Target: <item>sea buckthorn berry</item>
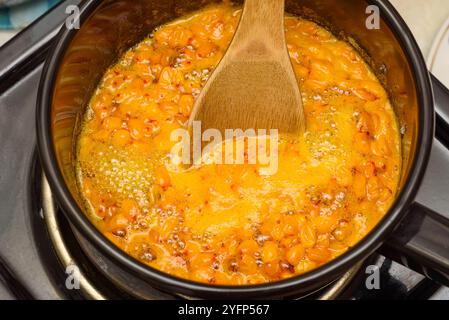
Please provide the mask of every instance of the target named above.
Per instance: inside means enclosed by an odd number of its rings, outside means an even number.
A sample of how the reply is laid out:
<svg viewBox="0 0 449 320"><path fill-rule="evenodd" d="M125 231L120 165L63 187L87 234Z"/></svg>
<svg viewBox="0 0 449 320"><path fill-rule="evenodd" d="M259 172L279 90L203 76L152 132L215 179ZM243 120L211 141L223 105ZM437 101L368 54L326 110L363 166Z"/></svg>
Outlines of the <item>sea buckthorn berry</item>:
<svg viewBox="0 0 449 320"><path fill-rule="evenodd" d="M125 216L125 217L131 221L135 221L138 215L140 215L140 210L138 205L136 201L131 199L124 199L121 204L121 210L120 210Z"/></svg>
<svg viewBox="0 0 449 320"><path fill-rule="evenodd" d="M369 154L371 150L370 140L370 136L366 133L362 132L357 132L354 136L354 146L356 150L363 154Z"/></svg>
<svg viewBox="0 0 449 320"><path fill-rule="evenodd" d="M292 265L296 265L304 258L305 252L303 245L299 244L298 244L289 249L286 254L286 258L288 262Z"/></svg>
<svg viewBox="0 0 449 320"><path fill-rule="evenodd" d="M293 235L295 236L291 236L283 238L280 242L281 246L283 246L285 248L289 248L293 246L300 241L298 239L298 234Z"/></svg>
<svg viewBox="0 0 449 320"><path fill-rule="evenodd" d="M295 272L298 274L302 274L312 270L312 269L316 268L317 265L316 262L310 260L304 259L305 260L301 260L295 267Z"/></svg>
<svg viewBox="0 0 449 320"><path fill-rule="evenodd" d="M172 84L174 79L173 78L173 72L172 68L168 67L164 67L161 72L159 78L159 84L162 86L168 86Z"/></svg>
<svg viewBox="0 0 449 320"><path fill-rule="evenodd" d="M170 237L171 233L173 232L175 228L178 224L177 218L175 217L168 217L164 222L163 220L162 225L160 229L160 233L159 234L161 239L166 240Z"/></svg>
<svg viewBox="0 0 449 320"><path fill-rule="evenodd" d="M147 262L151 262L157 259L157 255L156 255L155 251L148 247L143 250L142 249L141 255L137 258L139 258L143 261Z"/></svg>
<svg viewBox="0 0 449 320"><path fill-rule="evenodd" d="M337 223L337 218L331 215L318 215L320 216L313 217L311 220L317 232L321 234L326 234L331 232L335 227Z"/></svg>
<svg viewBox="0 0 449 320"><path fill-rule="evenodd" d="M329 248L321 247L316 247L314 248L310 248L306 250L307 257L312 261L316 262L321 263L328 261L330 257L330 253L328 249Z"/></svg>
<svg viewBox="0 0 449 320"><path fill-rule="evenodd" d="M262 258L264 262L269 262L274 260L278 258L279 255L278 248L275 242L273 241L268 241L264 243L262 250Z"/></svg>
<svg viewBox="0 0 449 320"><path fill-rule="evenodd" d="M163 166L157 168L154 174L155 179L156 183L162 187L163 188L168 188L171 184L171 182L169 174L167 169Z"/></svg>
<svg viewBox="0 0 449 320"><path fill-rule="evenodd" d="M190 95L182 95L179 102L179 113L180 113L186 117L189 117L191 113L193 105L194 105L194 98Z"/></svg>
<svg viewBox="0 0 449 320"><path fill-rule="evenodd" d="M336 240L341 241L345 240L351 233L351 228L348 222L344 220L340 221L337 227L332 233L332 234Z"/></svg>
<svg viewBox="0 0 449 320"><path fill-rule="evenodd" d="M339 184L343 186L351 186L353 182L353 176L350 169L344 166L343 166L339 168L338 167L337 172L336 179Z"/></svg>
<svg viewBox="0 0 449 320"><path fill-rule="evenodd" d="M384 172L387 168L387 165L385 161L382 158L378 158L374 160L376 169L376 171Z"/></svg>
<svg viewBox="0 0 449 320"><path fill-rule="evenodd" d="M379 180L377 177L373 176L369 178L366 184L366 189L367 199L370 201L374 201L378 199L381 193L381 189L380 185Z"/></svg>
<svg viewBox="0 0 449 320"><path fill-rule="evenodd" d="M105 205L99 204L101 205L98 205L95 211L96 216L97 216L102 219L106 217L107 209Z"/></svg>
<svg viewBox="0 0 449 320"><path fill-rule="evenodd" d="M265 283L267 280L265 276L261 274L253 274L246 277L246 280L248 284L258 284Z"/></svg>
<svg viewBox="0 0 449 320"><path fill-rule="evenodd" d="M320 234L317 238L317 240L315 246L320 247L328 247L330 243L330 233L326 233L324 234Z"/></svg>
<svg viewBox="0 0 449 320"><path fill-rule="evenodd" d="M166 67L171 65L174 59L175 59L176 51L169 49L168 49L161 51L161 53L159 62L162 66Z"/></svg>
<svg viewBox="0 0 449 320"><path fill-rule="evenodd" d="M331 243L330 241L329 247L328 249L332 256L335 257L340 255L345 252L348 248L349 247L345 244L339 241L332 241Z"/></svg>
<svg viewBox="0 0 449 320"><path fill-rule="evenodd" d="M368 112L362 111L364 112L360 112L359 118L357 122L356 126L359 132L367 133L369 134L373 132L373 125L371 117Z"/></svg>
<svg viewBox="0 0 449 320"><path fill-rule="evenodd" d="M137 140L142 138L144 136L145 132L145 127L143 121L140 119L130 119L127 124L130 134L132 138Z"/></svg>
<svg viewBox="0 0 449 320"><path fill-rule="evenodd" d="M122 119L118 117L114 117L113 116L103 119L103 126L104 128L109 130L120 129L122 125Z"/></svg>
<svg viewBox="0 0 449 320"><path fill-rule="evenodd" d="M329 81L332 81L333 77L333 75L332 77L333 69L332 64L324 60L316 60L311 63L310 67L310 71L309 78L312 79L329 79Z"/></svg>
<svg viewBox="0 0 449 320"><path fill-rule="evenodd" d="M387 188L384 188L380 190L379 199L379 201L383 202L387 202L392 196L393 195L391 190Z"/></svg>
<svg viewBox="0 0 449 320"><path fill-rule="evenodd" d="M389 156L391 153L390 148L389 150L388 143L386 137L382 135L382 136L377 137L371 144L371 150L374 155L379 156Z"/></svg>
<svg viewBox="0 0 449 320"><path fill-rule="evenodd" d="M229 257L225 263L225 265L226 269L230 272L238 272L239 270L239 263L237 258L232 256L230 257Z"/></svg>
<svg viewBox="0 0 449 320"><path fill-rule="evenodd" d="M259 250L259 247L255 240L245 240L240 244L238 248L239 252L243 255L252 255Z"/></svg>
<svg viewBox="0 0 449 320"><path fill-rule="evenodd" d="M293 215L288 215L290 216L285 216L283 219L283 225L284 225L283 229L283 233L284 237L287 236L296 235L298 232L298 227L297 218Z"/></svg>
<svg viewBox="0 0 449 320"><path fill-rule="evenodd" d="M237 273L233 273L231 276L231 283L235 284L236 285L241 285L245 283L244 275Z"/></svg>
<svg viewBox="0 0 449 320"><path fill-rule="evenodd" d="M129 221L123 214L116 214L115 216L111 218L108 222L108 227L113 234L120 237L124 237L126 234Z"/></svg>
<svg viewBox="0 0 449 320"><path fill-rule="evenodd" d="M195 256L201 252L201 245L199 242L190 240L186 242L186 245L184 250L189 257Z"/></svg>
<svg viewBox="0 0 449 320"><path fill-rule="evenodd" d="M373 93L363 88L352 88L351 90L353 94L360 98L361 99L368 101L373 101L377 99L376 95Z"/></svg>
<svg viewBox="0 0 449 320"><path fill-rule="evenodd" d="M92 135L93 138L97 140L103 141L107 140L110 136L110 131L105 129L100 129L102 130L99 130Z"/></svg>
<svg viewBox="0 0 449 320"><path fill-rule="evenodd" d="M372 161L367 161L365 164L364 169L364 173L366 178L369 178L375 175L376 175L376 167L374 162Z"/></svg>
<svg viewBox="0 0 449 320"><path fill-rule="evenodd" d="M112 143L117 146L124 146L131 142L131 137L128 131L124 129L119 129L114 132L112 136Z"/></svg>
<svg viewBox="0 0 449 320"><path fill-rule="evenodd" d="M268 275L271 277L276 277L280 276L282 269L281 269L279 260L276 259L266 263L264 263L263 267L263 271Z"/></svg>
<svg viewBox="0 0 449 320"><path fill-rule="evenodd" d="M307 221L306 217L302 214L297 214L294 216L297 223L297 227L299 231L301 229L299 228L303 228L302 227L306 222Z"/></svg>
<svg viewBox="0 0 449 320"><path fill-rule="evenodd" d="M231 276L225 271L215 271L214 275L215 279L217 285L225 285L231 282Z"/></svg>
<svg viewBox="0 0 449 320"><path fill-rule="evenodd" d="M209 41L204 41L202 42L197 42L196 45L197 49L196 51L197 55L201 58L205 58L210 56L210 55L214 53L214 52L217 48L214 44Z"/></svg>
<svg viewBox="0 0 449 320"><path fill-rule="evenodd" d="M256 260L253 256L247 255L242 255L241 259L240 257L239 272L241 272L247 274L254 274L258 272L258 266Z"/></svg>
<svg viewBox="0 0 449 320"><path fill-rule="evenodd" d="M354 193L358 199L363 199L366 195L366 179L363 175L359 174L356 174L355 178L354 176L353 187Z"/></svg>
<svg viewBox="0 0 449 320"><path fill-rule="evenodd" d="M168 115L172 116L178 113L178 107L175 103L171 102L164 102L160 104L160 109Z"/></svg>
<svg viewBox="0 0 449 320"><path fill-rule="evenodd" d="M208 283L213 283L214 277L214 271L207 268L196 268L195 266L189 274L191 275L193 281L194 280L199 282Z"/></svg>
<svg viewBox="0 0 449 320"><path fill-rule="evenodd" d="M312 225L308 222L302 226L302 227L300 231L300 236L301 244L306 248L311 248L315 245L317 237L316 232Z"/></svg>
<svg viewBox="0 0 449 320"><path fill-rule="evenodd" d="M208 34L205 28L204 24L198 23L193 23L190 28L193 33L195 38L201 39L204 40L208 39Z"/></svg>
<svg viewBox="0 0 449 320"><path fill-rule="evenodd" d="M198 253L190 259L190 264L192 268L197 269L207 269L211 268L215 257L213 253Z"/></svg>
<svg viewBox="0 0 449 320"><path fill-rule="evenodd" d="M189 30L185 28L177 27L172 31L168 38L168 41L169 45L173 48L180 47L185 47L189 42L193 35L193 33Z"/></svg>
<svg viewBox="0 0 449 320"><path fill-rule="evenodd" d="M270 233L273 239L279 241L283 239L284 235L283 225L281 223L277 223L273 225L272 224Z"/></svg>
<svg viewBox="0 0 449 320"><path fill-rule="evenodd" d="M139 141L133 141L132 145L130 147L132 150L139 154L144 155L149 155L153 150L152 146L149 144L145 142Z"/></svg>
<svg viewBox="0 0 449 320"><path fill-rule="evenodd" d="M154 228L153 228L148 231L148 238L151 243L158 243L160 238L159 236L159 232Z"/></svg>

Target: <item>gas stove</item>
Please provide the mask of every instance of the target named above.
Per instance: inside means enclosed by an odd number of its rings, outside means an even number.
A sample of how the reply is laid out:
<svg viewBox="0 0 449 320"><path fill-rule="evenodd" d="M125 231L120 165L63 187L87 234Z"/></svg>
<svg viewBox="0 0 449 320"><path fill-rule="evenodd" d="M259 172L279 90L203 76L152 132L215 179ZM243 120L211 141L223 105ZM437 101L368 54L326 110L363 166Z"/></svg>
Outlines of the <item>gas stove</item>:
<svg viewBox="0 0 449 320"><path fill-rule="evenodd" d="M52 197L51 191L42 172L36 149L35 124L35 110L39 81L44 61L58 30L65 19L65 7L69 4L77 4L82 1L73 0L57 6L0 49L0 262L0 299L128 299L132 298L104 277L83 253L68 223ZM382 247L378 252L350 270L336 282L310 295L307 299L449 299L449 289L406 267L408 262L399 258L397 263L381 254L389 251ZM438 212L449 212L449 195L435 191L449 190L449 171L446 166L449 162L449 140L444 131L438 130L428 171L418 196L419 202ZM365 284L367 265L377 265L380 273L380 290L368 290ZM78 266L81 290L74 290L67 284L70 266ZM180 299L185 297L173 296L155 290L153 299ZM449 113L449 105L447 111L440 109L443 114L438 121L444 123L444 112ZM424 275L426 270L420 270Z"/></svg>

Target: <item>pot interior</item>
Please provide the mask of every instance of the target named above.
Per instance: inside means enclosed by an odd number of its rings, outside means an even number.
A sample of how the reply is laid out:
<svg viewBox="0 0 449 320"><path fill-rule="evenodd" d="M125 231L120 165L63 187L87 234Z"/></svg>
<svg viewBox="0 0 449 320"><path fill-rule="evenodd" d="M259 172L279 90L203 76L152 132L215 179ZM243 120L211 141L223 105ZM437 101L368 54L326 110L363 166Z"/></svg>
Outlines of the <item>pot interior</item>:
<svg viewBox="0 0 449 320"><path fill-rule="evenodd" d="M59 168L66 184L81 208L82 206L75 178L75 145L80 123L91 96L106 69L116 61L122 53L145 37L157 26L217 1L211 0L171 1L149 0L118 0L113 1L86 1L93 10L86 19L82 19L80 30L71 31L72 39L66 39L66 50L61 58L59 67L55 80L51 106L51 135ZM409 61L409 54L405 52L398 38L390 28L387 21L381 20L379 29L367 29L366 22L370 14L366 13L369 2L362 0L286 0L287 13L308 18L331 30L335 35L344 38L355 46L371 66L390 94L401 130L403 159L401 189L409 174L417 147L420 108L427 107L419 105L418 89Z"/></svg>

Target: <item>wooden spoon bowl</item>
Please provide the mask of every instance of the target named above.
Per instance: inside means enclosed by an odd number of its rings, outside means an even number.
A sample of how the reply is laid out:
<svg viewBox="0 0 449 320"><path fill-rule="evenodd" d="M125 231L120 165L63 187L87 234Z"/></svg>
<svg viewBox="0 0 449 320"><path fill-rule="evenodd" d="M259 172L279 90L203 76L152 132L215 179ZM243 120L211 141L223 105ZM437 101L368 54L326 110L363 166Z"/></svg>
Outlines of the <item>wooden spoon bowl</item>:
<svg viewBox="0 0 449 320"><path fill-rule="evenodd" d="M244 6L240 22L233 39L225 55L213 73L203 89L194 106L188 125L192 126L194 121L201 121L202 131L210 128L219 129L223 134L226 129L276 129L280 132L299 133L305 130L302 100L297 80L293 71L285 40L284 21L284 0L246 0Z"/></svg>

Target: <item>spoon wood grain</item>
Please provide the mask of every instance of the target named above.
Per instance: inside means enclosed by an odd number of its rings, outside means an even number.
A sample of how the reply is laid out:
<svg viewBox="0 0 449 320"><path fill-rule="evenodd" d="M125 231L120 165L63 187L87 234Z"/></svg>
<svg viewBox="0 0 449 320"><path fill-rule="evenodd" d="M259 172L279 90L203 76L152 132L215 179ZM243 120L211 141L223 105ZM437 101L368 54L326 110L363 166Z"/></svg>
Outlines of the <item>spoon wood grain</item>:
<svg viewBox="0 0 449 320"><path fill-rule="evenodd" d="M198 98L193 108L188 124L190 128L194 121L201 121L202 131L211 128L219 129L223 134L225 129L276 129L280 132L299 133L305 130L305 125L302 102L297 80L293 71L285 39L284 22L284 0L246 0L244 6L241 18L233 39L225 55L209 79Z"/></svg>

